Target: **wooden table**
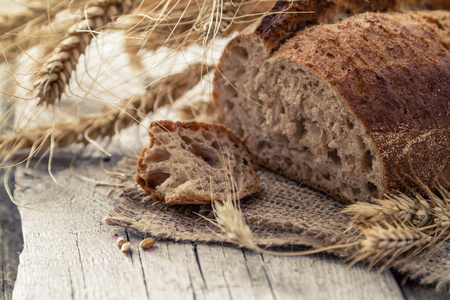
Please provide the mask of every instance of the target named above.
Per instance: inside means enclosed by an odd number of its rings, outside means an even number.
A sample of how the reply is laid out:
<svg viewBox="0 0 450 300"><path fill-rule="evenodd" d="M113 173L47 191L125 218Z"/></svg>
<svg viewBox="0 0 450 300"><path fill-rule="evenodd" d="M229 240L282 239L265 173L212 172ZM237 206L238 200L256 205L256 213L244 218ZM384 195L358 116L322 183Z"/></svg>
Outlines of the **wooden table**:
<svg viewBox="0 0 450 300"><path fill-rule="evenodd" d="M77 177L79 175L102 181L107 179L100 167L98 157L87 157L77 162L73 174L69 167L70 159L64 154L54 158L52 170L57 183L49 176L46 161L42 161L38 167L28 169L22 166L16 168L14 198L19 205L20 219L16 208L2 192L0 199L1 224L0 231L0 277L1 299L78 299L336 299L449 299L448 294L436 293L432 287L418 287L417 283L409 282L402 286L390 271L380 273L366 270L361 264L348 269L344 262L329 255L323 254L300 257L281 257L262 255L237 247L196 243L177 243L166 240L159 240L154 248L144 251L137 246L143 237L139 232L107 226L102 221L108 211L119 201L117 197L104 197L109 189ZM123 254L117 249L115 232L131 241L131 253ZM110 167L117 162L118 156L107 163ZM17 270L17 278L11 297L11 290ZM21 250L19 263L18 254Z"/></svg>

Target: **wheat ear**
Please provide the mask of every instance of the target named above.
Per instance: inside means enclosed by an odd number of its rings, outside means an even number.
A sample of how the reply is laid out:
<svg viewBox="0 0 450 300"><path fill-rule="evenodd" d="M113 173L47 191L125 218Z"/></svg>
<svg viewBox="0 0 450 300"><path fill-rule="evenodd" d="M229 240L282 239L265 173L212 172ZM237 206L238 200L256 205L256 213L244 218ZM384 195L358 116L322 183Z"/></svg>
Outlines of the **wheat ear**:
<svg viewBox="0 0 450 300"><path fill-rule="evenodd" d="M430 248L434 245L432 237L415 228L411 228L401 224L390 224L384 223L383 225L377 224L373 225L368 228L361 229L363 236L359 243L359 248L357 252L352 258L354 263L363 260L369 262L369 268L377 264L382 263L381 270L390 266L393 261L401 255L405 258L410 258L416 256L417 254Z"/></svg>
<svg viewBox="0 0 450 300"><path fill-rule="evenodd" d="M0 137L0 152L2 156L2 162L6 161L12 155L23 149L31 148L30 156L37 152L45 152L51 147L51 140L54 140L55 146L60 147L66 147L74 144L81 143L87 144L100 137L110 137L114 135L124 128L141 120L146 117L146 114L153 110L155 104L162 105L168 104L180 97L187 91L196 85L201 80L201 74L205 74L213 68L199 64L195 64L183 72L167 76L152 83L147 92L142 95L135 95L127 99L119 106L108 107L104 112L78 119L72 122L61 122L53 124L49 124L36 128L24 128L17 132L10 133L8 136Z"/></svg>
<svg viewBox="0 0 450 300"><path fill-rule="evenodd" d="M362 226L376 224L380 222L400 222L414 228L418 228L425 231L431 235L437 230L446 229L450 227L450 200L449 193L444 187L440 186L436 187L437 193L432 192L428 187L423 186L424 193L426 194L426 198L419 194L412 196L401 193L387 195L382 199L375 200L377 204L361 203L357 203L346 208L342 212L351 214L354 223L358 223Z"/></svg>
<svg viewBox="0 0 450 300"><path fill-rule="evenodd" d="M442 186L435 187L436 193L426 186L422 185L425 197L421 195L409 196L402 193L386 195L384 199L376 200L377 204L359 203L347 207L343 212L353 214L351 226L355 229L361 231L363 236L360 249L353 258L354 261L369 260L372 265L379 262L383 262L383 267L388 267L399 255L403 259L408 259L423 253L422 259L429 257L439 246L450 238L450 192Z"/></svg>
<svg viewBox="0 0 450 300"><path fill-rule="evenodd" d="M58 14L70 13L66 10L69 0L41 0L22 4L25 8L24 17L22 11L8 13L8 19L19 19L24 21L8 21L6 25L1 23L2 16L0 14L0 31L4 31L0 36L0 51L2 52L0 56L0 63L7 61L11 63L21 54L26 53L29 48L39 45L42 50L41 53L51 53L55 45L61 40L61 36L60 32L64 32L69 28L80 21L82 17L67 18L62 16L57 18L54 17ZM79 4L83 7L82 3L77 2L74 9L80 10ZM51 23L51 31L49 34L49 20ZM33 8L26 8L31 4ZM32 4L36 2L41 4Z"/></svg>
<svg viewBox="0 0 450 300"><path fill-rule="evenodd" d="M394 220L399 220L403 222L406 222L412 219L415 214L421 214L420 208L417 202L412 199L408 196L402 193L387 195L382 199L375 199L375 204L362 202L357 203L349 206L343 210L343 213L351 214L353 222L367 224L375 223L383 220L388 222Z"/></svg>
<svg viewBox="0 0 450 300"><path fill-rule="evenodd" d="M54 50L52 56L46 61L38 74L34 86L38 91L37 97L40 104L54 104L56 100L59 100L64 91L67 84L68 84L73 71L75 71L79 58L85 51L96 31L101 30L104 26L113 21L119 16L128 13L138 5L141 1L133 0L98 0L91 3L85 11L85 18L77 24L71 27L63 39Z"/></svg>

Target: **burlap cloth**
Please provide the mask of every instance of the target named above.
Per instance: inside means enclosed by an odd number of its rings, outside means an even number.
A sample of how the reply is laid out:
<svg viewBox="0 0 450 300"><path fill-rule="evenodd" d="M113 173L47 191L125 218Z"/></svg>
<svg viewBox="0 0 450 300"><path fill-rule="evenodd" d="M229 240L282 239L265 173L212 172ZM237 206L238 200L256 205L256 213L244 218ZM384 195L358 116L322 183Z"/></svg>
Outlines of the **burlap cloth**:
<svg viewBox="0 0 450 300"><path fill-rule="evenodd" d="M293 246L306 246L317 248L340 244L344 244L355 240L356 232L347 231L351 216L341 213L345 205L322 193L266 169L259 169L260 185L257 193L241 201L241 207L247 223L252 230L255 242L262 247L277 246L283 246L289 249ZM192 241L216 243L228 242L226 236L204 217L213 218L211 207L204 205L185 205L169 206L152 200L132 181L130 176L128 180L129 187L123 188L121 194L122 202L110 212L105 220L106 224L128 227L156 237L171 239L178 241ZM436 284L437 288L449 290L450 286L450 243L446 242L435 248L435 253L431 256L418 256L413 259L406 260L398 259L393 268L412 279L416 279L425 284ZM127 158L122 161L122 172L127 171L132 173L135 168L135 160ZM349 257L356 247L327 251L342 257Z"/></svg>

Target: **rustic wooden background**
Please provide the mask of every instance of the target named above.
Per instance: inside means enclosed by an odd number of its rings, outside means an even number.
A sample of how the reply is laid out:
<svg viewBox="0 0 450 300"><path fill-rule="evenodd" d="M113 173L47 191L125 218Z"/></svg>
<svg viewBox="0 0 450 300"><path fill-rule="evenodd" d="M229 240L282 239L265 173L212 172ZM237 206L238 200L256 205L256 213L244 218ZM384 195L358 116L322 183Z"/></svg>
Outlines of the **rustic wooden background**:
<svg viewBox="0 0 450 300"><path fill-rule="evenodd" d="M144 236L134 231L106 226L102 221L108 211L117 203L119 199L105 197L108 188L96 187L94 183L79 178L69 170L70 155L60 154L54 159L53 170L57 183L49 176L45 160L36 168L18 167L9 179L10 186L20 207L15 206L6 194L2 179L0 185L0 300L21 299L219 299L437 299L450 299L446 293L436 293L433 287L421 287L415 282L407 281L406 285L401 284L402 277L387 271L380 274L374 271L366 271L363 266L358 265L350 269L340 260L325 254L302 257L279 257L262 255L237 247L196 243L176 243L166 240L159 240L153 249L145 251L138 248L138 244ZM99 157L87 157L76 163L75 172L91 178L105 181L105 176L99 165ZM132 252L124 256L115 245L116 241L115 232L132 242ZM115 156L109 163L111 168L120 157ZM0 0L3 6L11 0Z"/></svg>
<svg viewBox="0 0 450 300"><path fill-rule="evenodd" d="M417 283L408 281L405 286L389 271L382 272L368 271L361 265L348 269L344 262L329 255L323 254L301 257L281 257L262 255L243 249L231 246L196 243L177 243L166 240L159 240L154 248L144 251L137 246L144 236L137 232L105 225L102 221L108 211L119 201L118 197L106 197L109 188L96 186L80 176L102 181L108 180L101 168L99 157L88 157L77 161L73 172L69 169L70 157L67 153L56 156L53 162L52 170L57 183L49 176L46 161L42 161L34 168L19 167L14 171L15 183L14 198L19 205L18 210L3 193L0 199L1 224L0 231L0 274L2 299L330 299L449 299L448 294L435 292L433 287L419 287ZM115 233L126 238L132 243L132 251L124 256L117 247ZM119 158L115 156L107 165L111 169ZM18 252L21 252L19 265Z"/></svg>

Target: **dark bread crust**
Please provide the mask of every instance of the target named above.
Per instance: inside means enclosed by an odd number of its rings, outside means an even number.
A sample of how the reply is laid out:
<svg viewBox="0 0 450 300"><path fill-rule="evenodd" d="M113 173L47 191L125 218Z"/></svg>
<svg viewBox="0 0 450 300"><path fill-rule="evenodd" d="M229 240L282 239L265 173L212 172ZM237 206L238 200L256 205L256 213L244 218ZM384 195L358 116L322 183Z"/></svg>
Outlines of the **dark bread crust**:
<svg viewBox="0 0 450 300"><path fill-rule="evenodd" d="M253 32L263 43L270 53L277 50L281 45L298 31L314 25L323 24L332 24L346 18L360 13L371 12L401 11L415 9L450 9L450 1L444 0L373 0L369 1L365 0L299 0L294 2L284 1L278 1L272 9L270 14L263 18Z"/></svg>
<svg viewBox="0 0 450 300"><path fill-rule="evenodd" d="M393 133L395 132L385 134L375 133L371 135L377 145L384 165L386 177L386 183L388 191L403 191L409 194L420 193L424 192L422 184L427 186L436 193L435 185L440 185L448 189L450 188L450 128L445 129L434 129L423 131L414 130L409 132Z"/></svg>
<svg viewBox="0 0 450 300"><path fill-rule="evenodd" d="M302 0L297 2L292 2L280 1L275 4L271 11L272 13L267 16L263 19L255 30L255 34L261 39L270 52L275 51L286 40L295 34L299 30L304 28L309 25L314 25L318 23L319 16L320 12L324 13L336 4L330 1L324 0L314 1Z"/></svg>
<svg viewBox="0 0 450 300"><path fill-rule="evenodd" d="M418 187L417 180L431 187L439 183L444 184L442 179L449 178L450 141L449 137L450 123L450 54L443 37L450 37L450 12L445 11L387 14L365 14L354 17L343 23L310 28L291 38L274 56L281 57L309 67L331 84L363 125L379 151L385 170L385 185L389 190L403 190L407 187ZM426 137L426 142L422 142L419 137ZM412 148L410 142L417 141ZM412 178L406 179L406 174Z"/></svg>
<svg viewBox="0 0 450 300"><path fill-rule="evenodd" d="M152 122L149 128L150 141L149 146L142 151L137 163L137 174L140 174L139 170L145 167L144 159L146 151L154 146L161 143L152 133L152 128L158 127L164 131L169 132L173 132L179 128L184 128L195 132L201 129L214 133L225 133L228 138L233 144L238 145L249 163L244 167L253 169L251 171L254 175L251 184L247 187L245 191L241 191L240 199L257 191L259 184L259 177L255 174L257 174L258 165L255 157L250 151L244 142L236 136L236 134L221 124L216 124L193 121L179 122L174 122L166 120L161 120L163 121ZM168 200L154 189L150 187L144 179L137 175L136 174L135 180L153 200L164 202L169 205L184 204L211 204L211 196L209 193L207 196L195 195L198 197L186 197L180 196L175 199ZM215 199L212 200L216 201L221 201L221 195L213 195ZM235 201L239 199L231 199Z"/></svg>

